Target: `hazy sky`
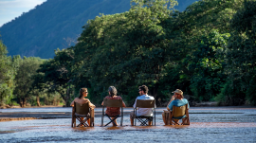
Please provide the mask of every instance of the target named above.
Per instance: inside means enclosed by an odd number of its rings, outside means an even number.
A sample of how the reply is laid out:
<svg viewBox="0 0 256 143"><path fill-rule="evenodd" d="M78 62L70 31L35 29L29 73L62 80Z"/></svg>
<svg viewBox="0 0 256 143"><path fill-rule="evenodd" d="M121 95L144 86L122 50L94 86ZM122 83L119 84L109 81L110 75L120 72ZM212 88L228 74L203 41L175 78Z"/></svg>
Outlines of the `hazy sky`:
<svg viewBox="0 0 256 143"><path fill-rule="evenodd" d="M32 9L36 6L41 4L47 0L0 0L0 27L5 23L9 22L10 21L16 17L20 16L23 12L27 12Z"/></svg>

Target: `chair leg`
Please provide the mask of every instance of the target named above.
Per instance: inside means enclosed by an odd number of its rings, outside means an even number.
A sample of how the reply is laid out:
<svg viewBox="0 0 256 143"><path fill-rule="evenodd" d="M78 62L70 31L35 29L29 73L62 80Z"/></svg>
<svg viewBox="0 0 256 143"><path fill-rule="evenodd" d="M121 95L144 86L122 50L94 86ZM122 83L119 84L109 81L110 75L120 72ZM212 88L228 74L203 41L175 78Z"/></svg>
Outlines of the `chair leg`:
<svg viewBox="0 0 256 143"><path fill-rule="evenodd" d="M79 117L80 118L76 118L80 121L80 123L77 127L81 126L79 125L85 125L83 126L88 127L87 123L86 125L87 117L86 119L82 119Z"/></svg>
<svg viewBox="0 0 256 143"><path fill-rule="evenodd" d="M136 127L136 123L137 117L136 119L137 114L137 110L136 108L136 112L134 120L135 121L135 125Z"/></svg>
<svg viewBox="0 0 256 143"><path fill-rule="evenodd" d="M103 127L104 119L104 106L102 109L102 114L101 123L101 127Z"/></svg>
<svg viewBox="0 0 256 143"><path fill-rule="evenodd" d="M169 122L169 113L165 113L165 124L167 125L171 124Z"/></svg>
<svg viewBox="0 0 256 143"><path fill-rule="evenodd" d="M148 126L147 122L149 121L146 119L141 123L143 127L144 126Z"/></svg>
<svg viewBox="0 0 256 143"><path fill-rule="evenodd" d="M186 121L186 118L183 118L182 121L181 125L184 125Z"/></svg>
<svg viewBox="0 0 256 143"><path fill-rule="evenodd" d="M154 116L153 120L154 122L154 126L156 126L156 110L154 108Z"/></svg>
<svg viewBox="0 0 256 143"><path fill-rule="evenodd" d="M112 122L115 126L117 126L114 121L119 117L117 116L112 119L111 118L111 117L106 114L106 115L110 120L111 121L104 126L107 126L108 125Z"/></svg>
<svg viewBox="0 0 256 143"><path fill-rule="evenodd" d="M75 116L75 109L76 108L72 107L72 122L71 120L72 124L71 122L71 127L74 127L74 123L76 119Z"/></svg>
<svg viewBox="0 0 256 143"><path fill-rule="evenodd" d="M90 120L90 127L94 127L94 117L91 117Z"/></svg>
<svg viewBox="0 0 256 143"><path fill-rule="evenodd" d="M169 113L169 118L168 122L169 122L171 126L172 124L172 115L173 114Z"/></svg>
<svg viewBox="0 0 256 143"><path fill-rule="evenodd" d="M176 121L172 120L174 121L174 125L177 125L175 124L180 125L179 122L178 124L179 120Z"/></svg>
<svg viewBox="0 0 256 143"><path fill-rule="evenodd" d="M73 116L71 122L71 127L73 127L74 123L74 121Z"/></svg>
<svg viewBox="0 0 256 143"><path fill-rule="evenodd" d="M93 127L94 125L94 109L90 109L90 127Z"/></svg>
<svg viewBox="0 0 256 143"><path fill-rule="evenodd" d="M123 106L121 109L121 121L120 126L122 126L123 120Z"/></svg>
<svg viewBox="0 0 256 143"><path fill-rule="evenodd" d="M112 121L112 120L108 115L106 116L110 119L110 123L109 121L106 125L103 126L105 126L109 125Z"/></svg>
<svg viewBox="0 0 256 143"><path fill-rule="evenodd" d="M139 121L140 122L142 123L139 125L144 126L148 126L147 122L149 121L146 117L144 121L143 119L145 118L137 118Z"/></svg>
<svg viewBox="0 0 256 143"><path fill-rule="evenodd" d="M183 118L182 121L182 125L190 125L190 123L189 118L185 117L187 118Z"/></svg>
<svg viewBox="0 0 256 143"><path fill-rule="evenodd" d="M133 126L136 126L136 122L137 118L135 117L134 116L133 122Z"/></svg>

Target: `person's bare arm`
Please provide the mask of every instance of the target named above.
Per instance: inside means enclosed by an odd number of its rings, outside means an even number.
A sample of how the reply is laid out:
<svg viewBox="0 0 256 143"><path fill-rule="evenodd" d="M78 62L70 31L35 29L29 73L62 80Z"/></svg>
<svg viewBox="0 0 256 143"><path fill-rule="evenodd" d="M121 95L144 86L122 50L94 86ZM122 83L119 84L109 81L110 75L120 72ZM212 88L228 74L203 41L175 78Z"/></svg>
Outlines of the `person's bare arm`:
<svg viewBox="0 0 256 143"><path fill-rule="evenodd" d="M73 100L70 105L70 106L74 107L74 100Z"/></svg>
<svg viewBox="0 0 256 143"><path fill-rule="evenodd" d="M125 107L127 106L125 104L122 100L122 106Z"/></svg>
<svg viewBox="0 0 256 143"><path fill-rule="evenodd" d="M172 95L171 99L167 105L167 110L169 105L175 98L174 95L173 97ZM170 109L169 108L169 110L170 110Z"/></svg>
<svg viewBox="0 0 256 143"><path fill-rule="evenodd" d="M169 107L172 101L176 99L175 98L173 95L170 101L167 106L167 110L170 111L172 110L169 108Z"/></svg>
<svg viewBox="0 0 256 143"><path fill-rule="evenodd" d="M96 106L90 102L89 103L89 107L93 109L97 107Z"/></svg>

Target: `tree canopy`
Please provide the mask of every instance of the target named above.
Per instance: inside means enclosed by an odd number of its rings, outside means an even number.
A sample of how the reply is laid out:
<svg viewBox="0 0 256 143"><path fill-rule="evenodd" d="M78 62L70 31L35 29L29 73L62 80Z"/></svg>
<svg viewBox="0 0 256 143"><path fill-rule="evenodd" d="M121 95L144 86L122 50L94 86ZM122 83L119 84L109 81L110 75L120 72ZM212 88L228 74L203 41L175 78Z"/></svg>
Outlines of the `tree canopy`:
<svg viewBox="0 0 256 143"><path fill-rule="evenodd" d="M159 106L166 106L170 99L171 91L181 89L192 105L196 102L209 101L218 101L220 105L233 105L256 104L255 92L256 86L255 65L256 21L256 2L252 0L203 0L193 3L183 11L178 11L174 9L178 3L174 0L131 0L131 10L121 13L106 15L102 14L87 22L76 44L61 50L56 49L54 59L44 60L34 57L22 58L18 56L12 58L6 56L6 46L0 45L1 62L0 84L1 102L12 92L22 107L33 94L37 99L37 105L40 105L40 95L45 94L59 95L65 102L67 107L77 94L80 88L87 87L89 91L89 98L95 104L100 104L105 96L108 95L107 88L112 85L118 89L118 95L122 96L128 106L133 104L138 92L138 86L146 84L149 88L149 94L155 97ZM11 86L13 81L15 88Z"/></svg>

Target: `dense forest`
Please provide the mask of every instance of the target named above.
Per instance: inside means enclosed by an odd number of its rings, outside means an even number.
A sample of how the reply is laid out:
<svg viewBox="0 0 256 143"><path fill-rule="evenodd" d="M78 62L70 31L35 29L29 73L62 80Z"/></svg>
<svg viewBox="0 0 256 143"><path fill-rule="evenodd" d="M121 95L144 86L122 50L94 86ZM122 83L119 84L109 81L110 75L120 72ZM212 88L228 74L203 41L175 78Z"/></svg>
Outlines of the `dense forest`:
<svg viewBox="0 0 256 143"><path fill-rule="evenodd" d="M42 4L36 7L32 10L26 13L23 13L20 17L16 18L12 21L3 25L0 29L1 39L5 44L8 49L8 55L13 56L13 55L30 56L34 56L42 58L54 58L54 49L63 49L76 44L76 40L80 35L82 30L82 26L86 24L89 19L93 19L97 16L100 16L100 13L109 14L121 13L130 10L130 0L77 0L73 1L67 0L48 0ZM182 11L189 5L196 0L179 0L180 2L176 9Z"/></svg>
<svg viewBox="0 0 256 143"><path fill-rule="evenodd" d="M183 90L190 103L206 101L216 101L221 105L256 105L256 61L255 57L256 53L256 2L252 0L204 0L193 3L183 11L178 11L173 8L178 2L174 0L131 0L132 5L129 11L116 14L98 16L88 21L75 45L62 50L56 49L54 59L44 60L33 57L20 58L20 56L8 57L6 48L1 42L0 47L0 94L1 104L12 104L17 101L22 107L28 104L41 106L42 101L52 97L51 102L65 103L67 107L78 94L79 88L86 86L89 90L89 100L98 105L107 94L107 90L110 85L117 86L118 94L122 96L127 105L132 105L138 93L138 85L146 84L149 88L149 94L155 96L158 106L165 106L171 97L171 92L177 88Z"/></svg>

